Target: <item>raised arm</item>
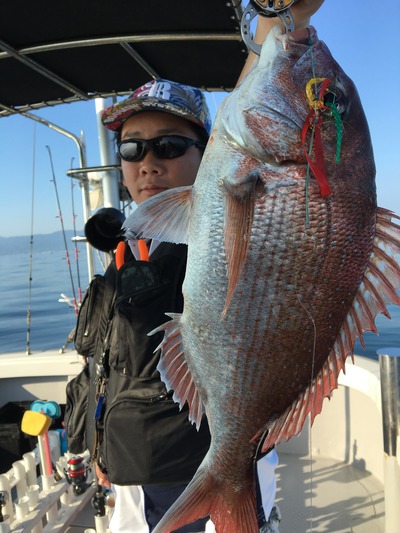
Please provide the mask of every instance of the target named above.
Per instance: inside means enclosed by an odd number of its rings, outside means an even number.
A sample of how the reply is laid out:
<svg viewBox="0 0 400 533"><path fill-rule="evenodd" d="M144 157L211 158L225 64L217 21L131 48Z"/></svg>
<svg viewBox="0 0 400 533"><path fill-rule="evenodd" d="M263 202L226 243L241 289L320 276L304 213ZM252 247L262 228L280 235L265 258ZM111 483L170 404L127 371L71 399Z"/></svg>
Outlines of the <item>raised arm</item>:
<svg viewBox="0 0 400 533"><path fill-rule="evenodd" d="M309 25L311 16L316 12L325 0L298 0L291 8L295 25L295 29L299 29L307 27ZM257 16L257 23L254 39L257 44L262 44L270 30L276 24L282 24L278 17L268 18L270 17ZM250 51L248 57L238 80L238 85L250 70L257 56L254 52Z"/></svg>

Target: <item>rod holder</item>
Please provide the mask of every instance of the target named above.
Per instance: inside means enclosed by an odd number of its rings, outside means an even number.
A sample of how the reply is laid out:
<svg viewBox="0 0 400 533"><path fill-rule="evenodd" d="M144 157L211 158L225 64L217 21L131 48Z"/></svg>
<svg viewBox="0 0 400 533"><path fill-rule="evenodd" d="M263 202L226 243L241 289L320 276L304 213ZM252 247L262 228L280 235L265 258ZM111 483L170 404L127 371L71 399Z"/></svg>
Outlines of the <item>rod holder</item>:
<svg viewBox="0 0 400 533"><path fill-rule="evenodd" d="M389 347L380 349L377 352L379 357L381 388L383 428L384 448L385 453L389 456L398 457L399 452L400 418L400 348Z"/></svg>

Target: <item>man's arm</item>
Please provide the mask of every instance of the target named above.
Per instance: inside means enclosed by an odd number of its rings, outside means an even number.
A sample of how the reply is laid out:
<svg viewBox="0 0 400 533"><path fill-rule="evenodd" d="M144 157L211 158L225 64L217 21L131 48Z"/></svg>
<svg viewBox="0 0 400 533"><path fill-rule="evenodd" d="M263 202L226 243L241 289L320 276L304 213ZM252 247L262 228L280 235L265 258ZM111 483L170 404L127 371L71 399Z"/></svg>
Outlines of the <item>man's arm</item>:
<svg viewBox="0 0 400 533"><path fill-rule="evenodd" d="M316 12L325 0L299 0L290 8L293 15L294 21L295 29L299 29L307 27L309 25L311 16ZM258 44L262 44L272 27L277 24L283 25L278 17L268 17L258 16L257 21L256 32L254 36L254 41ZM251 69L257 56L253 51L250 51L248 57L238 80L237 85L238 85Z"/></svg>

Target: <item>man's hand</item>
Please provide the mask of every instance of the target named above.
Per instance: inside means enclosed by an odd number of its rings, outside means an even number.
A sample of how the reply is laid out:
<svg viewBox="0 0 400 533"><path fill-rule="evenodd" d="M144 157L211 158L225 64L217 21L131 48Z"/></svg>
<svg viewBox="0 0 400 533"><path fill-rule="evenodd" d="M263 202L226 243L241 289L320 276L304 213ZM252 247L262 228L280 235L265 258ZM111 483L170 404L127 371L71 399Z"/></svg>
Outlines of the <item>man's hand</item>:
<svg viewBox="0 0 400 533"><path fill-rule="evenodd" d="M310 18L320 7L323 4L324 0L299 0L292 5L290 9L294 19L294 24L295 30L305 28L310 24ZM272 27L279 23L283 27L281 20L277 17L268 17L258 16L256 30L254 37L254 42L258 44L262 44ZM250 51L243 69L236 85L238 85L250 70L257 56L254 52Z"/></svg>
<svg viewBox="0 0 400 533"><path fill-rule="evenodd" d="M111 486L110 482L109 482L107 474L103 473L97 464L96 465L95 470L97 481L98 479L98 484L107 488L110 488Z"/></svg>
<svg viewBox="0 0 400 533"><path fill-rule="evenodd" d="M295 29L299 29L304 28L308 26L310 22L310 18L320 7L323 4L324 0L298 0L298 2L294 3L290 9L293 15L295 23Z"/></svg>

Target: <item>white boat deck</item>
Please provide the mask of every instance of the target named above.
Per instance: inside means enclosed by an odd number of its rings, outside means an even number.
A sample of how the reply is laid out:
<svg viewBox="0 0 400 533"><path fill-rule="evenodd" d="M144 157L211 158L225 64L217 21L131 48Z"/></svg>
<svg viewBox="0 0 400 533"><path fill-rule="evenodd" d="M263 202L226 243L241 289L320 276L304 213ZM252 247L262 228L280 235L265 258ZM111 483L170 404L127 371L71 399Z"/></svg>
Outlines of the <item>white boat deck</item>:
<svg viewBox="0 0 400 533"><path fill-rule="evenodd" d="M278 468L277 493L276 501L282 513L280 533L321 533L325 532L334 533L384 533L384 495L382 483L365 470L327 458L310 459L310 457L301 457L290 454L280 454L280 464Z"/></svg>
<svg viewBox="0 0 400 533"><path fill-rule="evenodd" d="M382 483L365 470L330 459L320 457L312 459L306 456L302 457L291 454L279 454L280 464L277 470L277 493L276 502L283 514L279 533L384 533L384 496ZM90 504L77 516L74 525L65 530L69 533L84 533L87 528L94 528L94 512Z"/></svg>

